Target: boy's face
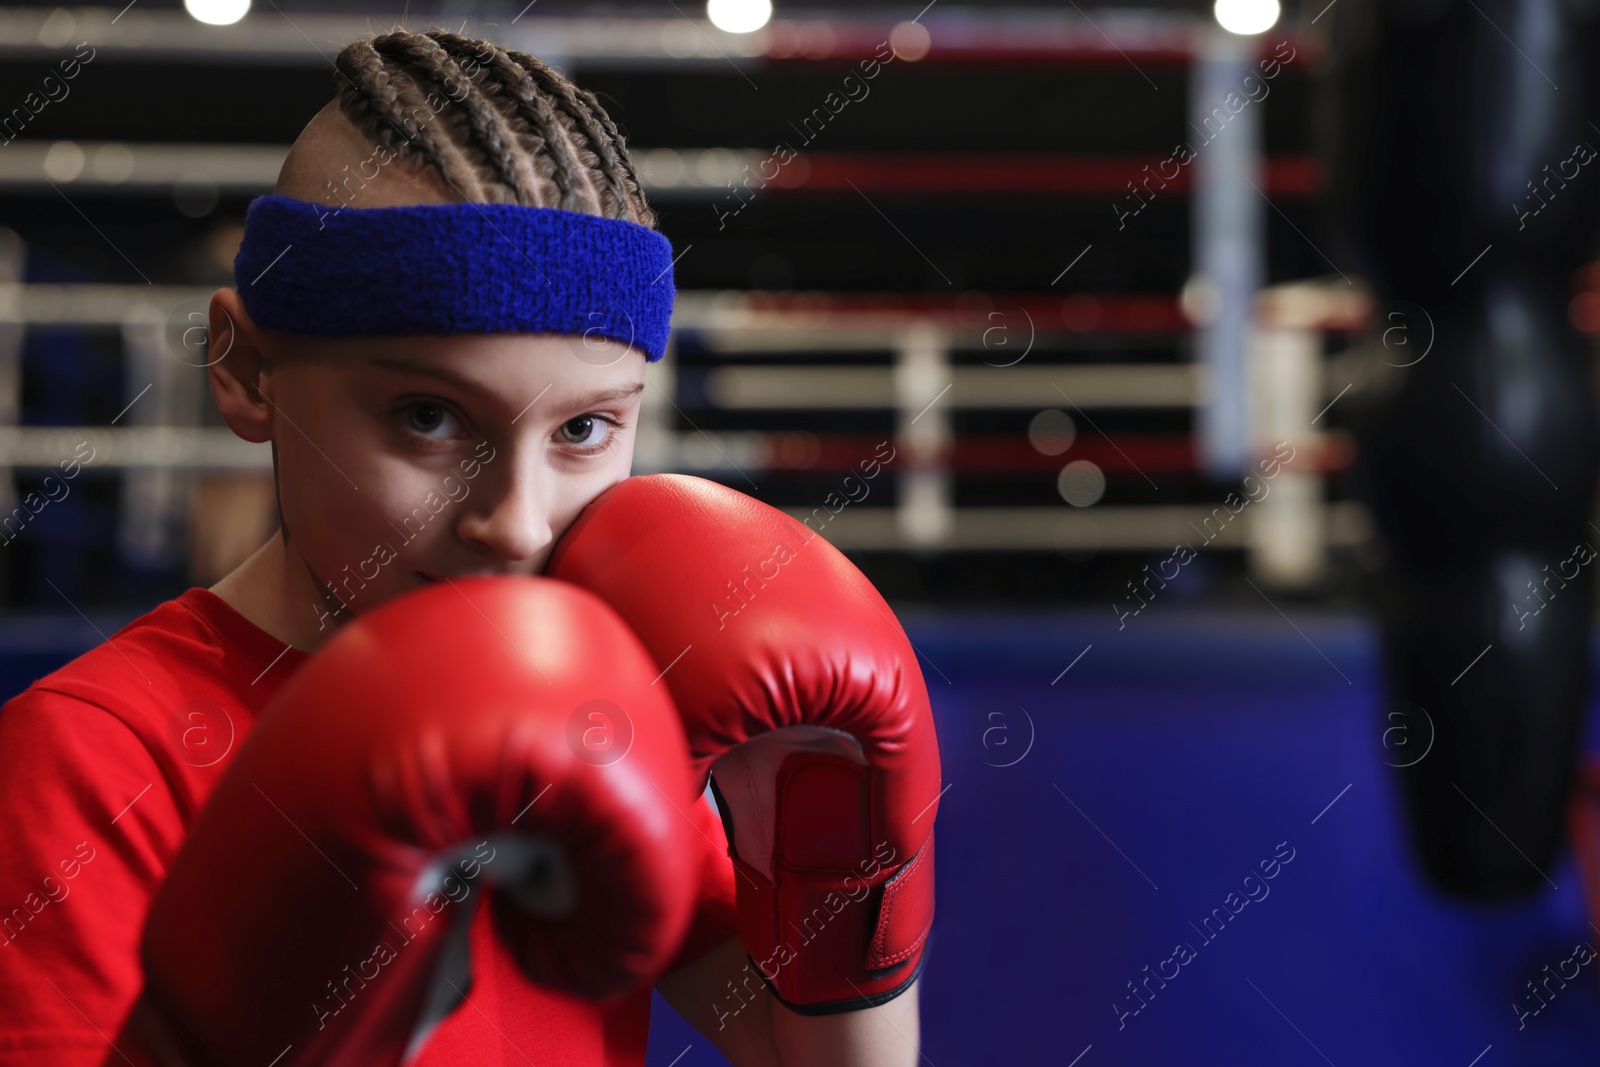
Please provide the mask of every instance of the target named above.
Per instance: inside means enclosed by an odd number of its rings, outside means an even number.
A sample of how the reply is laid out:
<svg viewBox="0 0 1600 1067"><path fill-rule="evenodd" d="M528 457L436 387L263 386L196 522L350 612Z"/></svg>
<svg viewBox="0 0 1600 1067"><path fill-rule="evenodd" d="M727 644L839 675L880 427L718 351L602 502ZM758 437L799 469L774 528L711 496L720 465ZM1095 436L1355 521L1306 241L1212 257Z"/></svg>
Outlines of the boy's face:
<svg viewBox="0 0 1600 1067"><path fill-rule="evenodd" d="M646 367L641 353L604 339L547 335L478 335L311 338L262 330L272 371L259 379L273 413L279 500L287 544L354 614L429 581L477 575L538 574L557 540L586 505L612 484L629 476ZM274 348L283 348L290 358L271 359Z"/></svg>
<svg viewBox="0 0 1600 1067"><path fill-rule="evenodd" d="M273 441L285 546L321 583L337 623L424 583L463 576L539 573L557 540L587 503L630 473L646 364L641 352L599 337L516 334L318 338L254 326L235 291L222 289L212 300L212 336L252 354L238 365L223 359L211 371L213 389L226 420L245 439ZM335 207L352 200L346 179L376 148L341 112L335 99L314 116L286 156L274 193ZM351 207L371 207L459 202L464 191L444 185L426 169L397 158L357 185Z"/></svg>

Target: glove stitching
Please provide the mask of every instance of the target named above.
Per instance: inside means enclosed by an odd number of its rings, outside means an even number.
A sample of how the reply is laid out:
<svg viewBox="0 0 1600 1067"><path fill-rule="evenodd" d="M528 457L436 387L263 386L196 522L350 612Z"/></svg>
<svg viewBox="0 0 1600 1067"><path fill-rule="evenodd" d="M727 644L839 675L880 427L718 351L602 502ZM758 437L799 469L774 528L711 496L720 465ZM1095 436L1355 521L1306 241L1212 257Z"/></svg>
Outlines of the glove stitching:
<svg viewBox="0 0 1600 1067"><path fill-rule="evenodd" d="M880 966L891 966L902 962L916 952L930 931L926 927L907 948L891 955L886 955L884 946L898 899L898 893L891 894L890 885L904 877L909 883L931 848L931 837L929 843L919 850L916 856L885 883L883 895L880 905L880 916L869 959L883 961Z"/></svg>

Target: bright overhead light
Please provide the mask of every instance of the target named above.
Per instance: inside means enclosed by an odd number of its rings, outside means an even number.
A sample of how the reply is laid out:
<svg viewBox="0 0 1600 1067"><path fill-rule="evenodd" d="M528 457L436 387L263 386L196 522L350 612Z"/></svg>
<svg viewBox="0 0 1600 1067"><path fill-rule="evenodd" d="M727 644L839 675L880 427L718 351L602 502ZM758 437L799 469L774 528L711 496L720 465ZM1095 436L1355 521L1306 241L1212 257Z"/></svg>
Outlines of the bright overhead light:
<svg viewBox="0 0 1600 1067"><path fill-rule="evenodd" d="M773 10L770 0L707 0L707 17L716 28L729 33L747 33L760 29L770 21Z"/></svg>
<svg viewBox="0 0 1600 1067"><path fill-rule="evenodd" d="M185 9L196 20L206 24L220 26L231 25L240 21L249 10L251 0L185 0Z"/></svg>
<svg viewBox="0 0 1600 1067"><path fill-rule="evenodd" d="M1276 24L1282 11L1278 0L1215 0L1214 14L1217 21L1226 31L1241 35L1252 35L1264 32Z"/></svg>

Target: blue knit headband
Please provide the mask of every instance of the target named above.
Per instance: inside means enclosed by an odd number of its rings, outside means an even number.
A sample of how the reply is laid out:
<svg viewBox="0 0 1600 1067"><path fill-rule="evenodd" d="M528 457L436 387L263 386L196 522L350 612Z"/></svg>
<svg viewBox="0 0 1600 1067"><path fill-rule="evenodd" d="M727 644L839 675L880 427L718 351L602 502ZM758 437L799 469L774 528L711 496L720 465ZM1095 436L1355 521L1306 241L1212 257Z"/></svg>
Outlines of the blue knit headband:
<svg viewBox="0 0 1600 1067"><path fill-rule="evenodd" d="M552 208L495 203L462 203L339 209L277 195L264 195L251 202L234 268L235 285L252 319L262 326L293 332L324 335L454 334L515 332L597 336L635 347L653 362L664 355L675 294L672 245L664 235L638 223Z"/></svg>

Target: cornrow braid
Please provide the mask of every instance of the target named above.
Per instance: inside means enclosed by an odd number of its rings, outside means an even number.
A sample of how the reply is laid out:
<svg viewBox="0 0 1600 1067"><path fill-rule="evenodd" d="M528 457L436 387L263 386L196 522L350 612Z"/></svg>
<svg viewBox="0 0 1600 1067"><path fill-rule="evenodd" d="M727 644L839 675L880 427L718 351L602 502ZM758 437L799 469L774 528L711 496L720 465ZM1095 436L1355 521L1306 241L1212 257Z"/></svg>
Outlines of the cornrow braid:
<svg viewBox="0 0 1600 1067"><path fill-rule="evenodd" d="M553 95L575 128L572 135L580 154L586 149L595 157L595 164L603 175L612 198L611 208L605 212L611 217L626 217L629 211L627 192L618 173L615 153L602 150L607 143L608 135L595 120L590 108L580 98L574 85L535 56L508 50L508 55L530 72L539 87Z"/></svg>
<svg viewBox="0 0 1600 1067"><path fill-rule="evenodd" d="M338 95L339 109L363 131L431 168L465 199L507 200L532 206L552 206L656 226L656 216L646 201L623 136L593 94L581 89L536 57L440 29L419 33L399 29L348 45L335 60L341 83ZM447 112L445 123L415 122L418 111L430 118Z"/></svg>
<svg viewBox="0 0 1600 1067"><path fill-rule="evenodd" d="M600 143L611 158L611 163L621 174L627 203L636 214L650 217L650 225L654 225L654 213L647 205L638 176L626 147L626 139L591 91L579 88L578 94L590 110L592 117L601 124L605 134Z"/></svg>
<svg viewBox="0 0 1600 1067"><path fill-rule="evenodd" d="M413 117L418 110L430 111L411 78L394 79L383 58L368 41L360 40L341 50L335 60L336 67L343 77L338 96L341 110L366 132L399 153L408 152L420 156L451 185L472 184L473 174L464 168L458 154L447 153L424 126L417 133L410 130L404 108L408 107Z"/></svg>
<svg viewBox="0 0 1600 1067"><path fill-rule="evenodd" d="M456 56L469 54L485 63L487 73L495 79L495 84L514 104L513 120L534 142L536 155L547 156L551 163L551 178L557 191L557 207L569 210L579 210L582 196L577 174L582 167L569 137L560 131L560 124L548 96L538 90L526 69L516 63L504 52L496 48L489 48L486 55L479 51L483 42L443 31L433 34L441 46Z"/></svg>
<svg viewBox="0 0 1600 1067"><path fill-rule="evenodd" d="M504 119L461 67L433 38L425 34L398 32L379 36L373 42L374 49L382 56L403 61L411 67L422 71L432 80L451 102L459 104L470 130L471 139L467 146L486 161L494 178L516 192L519 201L524 198L523 182L512 156L513 133Z"/></svg>

